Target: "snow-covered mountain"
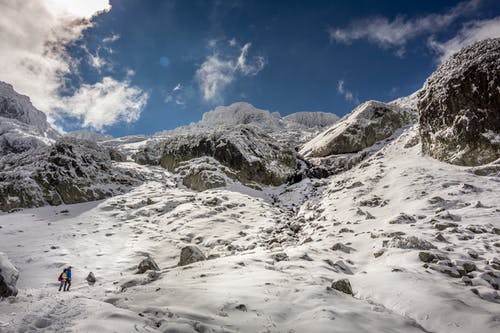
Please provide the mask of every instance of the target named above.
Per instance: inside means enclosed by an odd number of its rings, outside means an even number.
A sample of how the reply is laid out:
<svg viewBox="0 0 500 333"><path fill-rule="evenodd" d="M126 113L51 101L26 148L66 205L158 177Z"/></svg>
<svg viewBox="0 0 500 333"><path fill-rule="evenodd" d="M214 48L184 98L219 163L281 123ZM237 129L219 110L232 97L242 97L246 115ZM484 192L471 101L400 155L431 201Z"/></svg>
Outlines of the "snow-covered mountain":
<svg viewBox="0 0 500 333"><path fill-rule="evenodd" d="M0 158L0 209L53 205L0 215L0 295L8 298L0 303L0 333L45 331L104 332L475 332L498 332L500 307L500 172L498 151L480 148L473 151L480 165L462 166L447 163L446 154L455 155L462 145L439 145L439 157L429 151L429 144L437 144L446 127L459 141L468 134L498 132L499 120L488 113L489 124L479 121L486 111L472 100L451 102L459 89L481 89L485 76L496 82L498 61L489 56L500 51L499 40L481 42L461 52L433 74L420 93L388 103L367 101L337 122L334 116L316 113L300 113L285 117L241 103L214 109L198 123L150 137L129 137L96 142L66 137L49 146ZM57 275L70 263L73 267L73 285L70 293L57 292ZM498 91L480 92L483 104L496 105ZM464 111L473 126L459 126ZM470 149L478 148L472 139L465 144ZM43 198L33 204L18 204L35 198ZM456 74L453 64L461 67Z"/></svg>
<svg viewBox="0 0 500 333"><path fill-rule="evenodd" d="M339 118L334 113L318 112L298 112L283 117L277 112L271 112L267 110L259 109L248 103L244 102L239 102L226 106L219 106L214 109L203 114L200 121L189 125L180 127L174 130L160 132L158 135L168 135L180 133L205 131L222 127L228 127L238 125L250 125L255 126L270 132L281 131L287 128L293 128L305 130L315 130L333 125Z"/></svg>

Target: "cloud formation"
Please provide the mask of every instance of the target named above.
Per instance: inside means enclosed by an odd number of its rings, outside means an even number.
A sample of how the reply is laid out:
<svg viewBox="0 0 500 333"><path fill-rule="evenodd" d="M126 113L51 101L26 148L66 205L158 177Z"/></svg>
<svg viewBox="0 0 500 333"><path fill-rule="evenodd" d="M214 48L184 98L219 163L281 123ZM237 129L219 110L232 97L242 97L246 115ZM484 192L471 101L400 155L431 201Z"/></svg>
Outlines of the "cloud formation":
<svg viewBox="0 0 500 333"><path fill-rule="evenodd" d="M429 38L429 46L439 54L439 62L443 62L453 54L465 47L472 44L477 41L483 40L489 38L496 38L500 37L500 16L487 20L474 21L466 23L456 36L449 40L444 42L437 41L433 38Z"/></svg>
<svg viewBox="0 0 500 333"><path fill-rule="evenodd" d="M265 58L261 56L257 56L250 59L248 55L251 43L247 43L241 48L238 57L225 57L217 52L207 57L195 74L205 101L222 102L222 94L229 84L236 79L238 75L245 76L253 76L260 72L265 67L266 63Z"/></svg>
<svg viewBox="0 0 500 333"><path fill-rule="evenodd" d="M83 84L79 88L72 96L63 98L63 103L65 107L64 112L71 116L82 120L84 127L91 127L97 130L101 130L105 127L120 121L129 122L134 122L139 119L141 111L147 102L148 94L136 87L131 86L129 81L118 81L110 77L104 77L100 82L93 84Z"/></svg>
<svg viewBox="0 0 500 333"><path fill-rule="evenodd" d="M392 20L385 17L375 17L354 21L346 28L330 28L328 32L331 41L349 44L354 40L365 39L382 47L394 47L398 48L399 55L404 54L404 47L407 42L415 37L440 31L454 22L459 18L475 11L480 4L481 0L469 0L458 4L447 12L442 14L431 14L412 19L408 19L403 16L399 16Z"/></svg>
<svg viewBox="0 0 500 333"><path fill-rule="evenodd" d="M11 83L17 91L30 97L34 105L46 113L52 122L59 120L62 115L71 115L83 120L85 124L98 128L111 124L109 118L128 121L136 118L136 110L130 106L144 105L136 101L139 88L131 86L128 78L121 82L107 77L93 85L84 84L80 87L70 87L67 77L78 72L79 59L74 59L67 51L67 46L81 39L84 30L92 27L91 17L110 10L109 0L87 0L73 1L59 0L29 1L1 0L0 5L0 56L0 80ZM103 123L98 123L96 112L106 113L109 109L96 110L93 105L106 105L111 100L117 102L111 116L101 116ZM99 69L107 62L98 55L88 52L88 61L94 68ZM83 101L82 96L91 91L100 93L88 95L93 101ZM124 100L116 100L119 95ZM110 42L117 39L111 36ZM75 93L67 96L73 89ZM146 93L141 100L148 97Z"/></svg>
<svg viewBox="0 0 500 333"><path fill-rule="evenodd" d="M339 80L338 82L337 89L338 93L342 96L343 96L345 100L351 103L355 104L359 104L359 99L349 90L345 88L345 84L344 80Z"/></svg>

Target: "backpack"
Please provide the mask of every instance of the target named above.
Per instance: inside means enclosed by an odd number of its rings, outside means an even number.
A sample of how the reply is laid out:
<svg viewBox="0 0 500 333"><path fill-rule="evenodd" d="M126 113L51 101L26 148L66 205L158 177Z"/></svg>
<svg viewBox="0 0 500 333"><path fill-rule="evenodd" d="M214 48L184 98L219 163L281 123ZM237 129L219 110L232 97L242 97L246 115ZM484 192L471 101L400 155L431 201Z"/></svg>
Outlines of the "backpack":
<svg viewBox="0 0 500 333"><path fill-rule="evenodd" d="M64 272L63 272L59 275L58 280L58 281L62 281Z"/></svg>

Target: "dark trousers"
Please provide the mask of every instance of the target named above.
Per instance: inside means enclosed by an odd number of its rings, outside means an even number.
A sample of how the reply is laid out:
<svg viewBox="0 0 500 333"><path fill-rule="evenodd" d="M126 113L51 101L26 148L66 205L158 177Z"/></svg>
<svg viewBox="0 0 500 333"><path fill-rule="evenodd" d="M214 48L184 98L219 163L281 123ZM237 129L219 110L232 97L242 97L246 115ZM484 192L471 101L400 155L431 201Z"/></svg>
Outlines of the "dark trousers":
<svg viewBox="0 0 500 333"><path fill-rule="evenodd" d="M64 291L69 291L69 289L71 285L71 279L66 279L68 280L61 280L60 283L59 290L60 292L62 288L63 290Z"/></svg>

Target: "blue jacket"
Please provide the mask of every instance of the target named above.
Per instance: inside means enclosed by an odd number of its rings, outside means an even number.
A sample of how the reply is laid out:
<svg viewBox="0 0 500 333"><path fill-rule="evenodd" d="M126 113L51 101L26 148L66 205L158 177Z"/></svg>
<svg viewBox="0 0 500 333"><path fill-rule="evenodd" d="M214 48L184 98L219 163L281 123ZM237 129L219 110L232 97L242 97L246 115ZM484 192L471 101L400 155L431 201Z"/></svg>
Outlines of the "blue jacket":
<svg viewBox="0 0 500 333"><path fill-rule="evenodd" d="M71 269L67 268L69 269L66 269L66 273L67 279L71 279Z"/></svg>

